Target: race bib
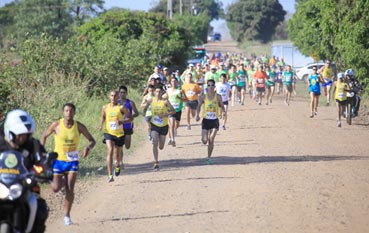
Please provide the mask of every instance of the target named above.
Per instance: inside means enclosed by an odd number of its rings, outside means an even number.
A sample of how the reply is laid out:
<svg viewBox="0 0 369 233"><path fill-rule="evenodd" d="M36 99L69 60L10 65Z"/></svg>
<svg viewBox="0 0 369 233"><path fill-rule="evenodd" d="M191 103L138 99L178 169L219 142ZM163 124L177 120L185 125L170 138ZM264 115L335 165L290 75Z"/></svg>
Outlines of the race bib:
<svg viewBox="0 0 369 233"><path fill-rule="evenodd" d="M113 121L115 122L109 122L109 126L110 130L115 130L119 129L119 124L118 126L117 122Z"/></svg>
<svg viewBox="0 0 369 233"><path fill-rule="evenodd" d="M329 78L325 78L325 83L327 83L331 82L331 79Z"/></svg>
<svg viewBox="0 0 369 233"><path fill-rule="evenodd" d="M264 83L264 79L259 79L256 81L260 84L263 84Z"/></svg>
<svg viewBox="0 0 369 233"><path fill-rule="evenodd" d="M78 161L79 157L78 155L78 151L70 151L72 152L67 152L66 154L69 161Z"/></svg>
<svg viewBox="0 0 369 233"><path fill-rule="evenodd" d="M173 108L178 109L179 107L179 103L172 103Z"/></svg>
<svg viewBox="0 0 369 233"><path fill-rule="evenodd" d="M338 93L338 98L344 98L345 97L344 93Z"/></svg>
<svg viewBox="0 0 369 233"><path fill-rule="evenodd" d="M163 119L158 116L155 116L154 119L154 123L157 125L162 125L163 123Z"/></svg>
<svg viewBox="0 0 369 233"><path fill-rule="evenodd" d="M216 113L214 112L206 112L206 119L216 119Z"/></svg>
<svg viewBox="0 0 369 233"><path fill-rule="evenodd" d="M290 76L286 76L285 81L287 82L291 82L292 78Z"/></svg>
<svg viewBox="0 0 369 233"><path fill-rule="evenodd" d="M195 95L195 93L191 90L190 90L186 92L186 95L191 97Z"/></svg>

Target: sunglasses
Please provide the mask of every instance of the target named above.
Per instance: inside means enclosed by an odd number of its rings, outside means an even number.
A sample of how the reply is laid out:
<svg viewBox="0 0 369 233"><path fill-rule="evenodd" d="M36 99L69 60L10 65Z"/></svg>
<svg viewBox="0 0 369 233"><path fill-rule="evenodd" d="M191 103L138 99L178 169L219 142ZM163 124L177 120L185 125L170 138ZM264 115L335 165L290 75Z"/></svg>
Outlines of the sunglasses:
<svg viewBox="0 0 369 233"><path fill-rule="evenodd" d="M214 84L208 84L208 87L214 87L216 85Z"/></svg>

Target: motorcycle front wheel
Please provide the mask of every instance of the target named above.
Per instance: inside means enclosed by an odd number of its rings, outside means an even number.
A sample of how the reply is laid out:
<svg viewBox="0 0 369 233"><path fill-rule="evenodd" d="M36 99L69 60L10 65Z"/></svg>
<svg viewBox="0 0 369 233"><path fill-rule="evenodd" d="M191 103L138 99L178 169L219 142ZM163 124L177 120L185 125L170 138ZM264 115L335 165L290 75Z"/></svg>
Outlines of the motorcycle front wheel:
<svg viewBox="0 0 369 233"><path fill-rule="evenodd" d="M346 119L348 124L351 125L352 121L352 106L351 102L348 102L346 108Z"/></svg>
<svg viewBox="0 0 369 233"><path fill-rule="evenodd" d="M11 226L7 223L1 223L0 228L0 233L9 233L13 232L11 230Z"/></svg>

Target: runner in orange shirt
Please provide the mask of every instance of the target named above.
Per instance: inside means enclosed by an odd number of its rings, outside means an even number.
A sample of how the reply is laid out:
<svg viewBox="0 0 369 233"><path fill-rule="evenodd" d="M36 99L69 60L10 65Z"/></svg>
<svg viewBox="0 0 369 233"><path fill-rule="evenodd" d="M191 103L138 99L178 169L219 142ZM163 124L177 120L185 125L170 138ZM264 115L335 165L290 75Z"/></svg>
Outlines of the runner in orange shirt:
<svg viewBox="0 0 369 233"><path fill-rule="evenodd" d="M198 84L194 83L191 72L186 75L186 79L185 82L182 87L182 91L183 91L188 100L185 104L185 107L187 119L187 129L190 130L191 128L190 119L191 114L193 118L196 116L196 111L198 104L198 99L199 95L202 91L202 90Z"/></svg>
<svg viewBox="0 0 369 233"><path fill-rule="evenodd" d="M268 75L265 71L265 69L264 65L259 65L259 69L254 73L253 77L256 84L256 91L258 99L258 103L260 106L262 102L262 98L263 94L265 91L266 80L268 79Z"/></svg>

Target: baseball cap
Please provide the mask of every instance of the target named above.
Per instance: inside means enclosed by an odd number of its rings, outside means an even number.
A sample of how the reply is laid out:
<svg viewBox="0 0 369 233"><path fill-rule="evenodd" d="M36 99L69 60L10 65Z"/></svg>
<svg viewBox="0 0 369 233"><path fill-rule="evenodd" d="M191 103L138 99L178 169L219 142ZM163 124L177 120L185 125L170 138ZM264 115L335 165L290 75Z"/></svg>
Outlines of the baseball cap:
<svg viewBox="0 0 369 233"><path fill-rule="evenodd" d="M194 67L194 64L190 63L192 64L189 64L190 67Z"/></svg>
<svg viewBox="0 0 369 233"><path fill-rule="evenodd" d="M164 71L169 69L167 68L169 67L164 67L163 69Z"/></svg>
<svg viewBox="0 0 369 233"><path fill-rule="evenodd" d="M216 66L212 65L211 64L210 69L217 69Z"/></svg>

